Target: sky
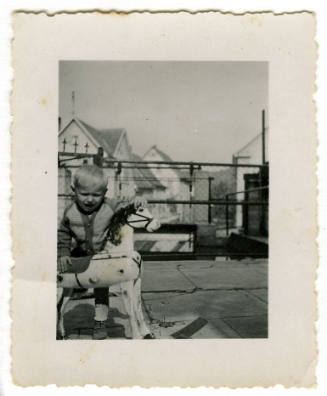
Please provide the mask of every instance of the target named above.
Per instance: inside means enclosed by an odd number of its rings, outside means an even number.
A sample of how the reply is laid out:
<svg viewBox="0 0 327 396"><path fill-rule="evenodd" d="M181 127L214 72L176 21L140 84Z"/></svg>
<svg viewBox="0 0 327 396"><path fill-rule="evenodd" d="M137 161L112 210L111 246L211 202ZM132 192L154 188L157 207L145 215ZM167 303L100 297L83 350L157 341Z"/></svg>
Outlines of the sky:
<svg viewBox="0 0 327 396"><path fill-rule="evenodd" d="M59 65L59 113L62 127L71 120L74 106L75 116L96 128L125 128L134 153L141 156L154 144L176 161L231 162L233 153L237 152L255 136L261 132L261 110L268 112L268 62L209 62L107 61L61 61ZM75 91L75 106L72 105L72 91Z"/></svg>

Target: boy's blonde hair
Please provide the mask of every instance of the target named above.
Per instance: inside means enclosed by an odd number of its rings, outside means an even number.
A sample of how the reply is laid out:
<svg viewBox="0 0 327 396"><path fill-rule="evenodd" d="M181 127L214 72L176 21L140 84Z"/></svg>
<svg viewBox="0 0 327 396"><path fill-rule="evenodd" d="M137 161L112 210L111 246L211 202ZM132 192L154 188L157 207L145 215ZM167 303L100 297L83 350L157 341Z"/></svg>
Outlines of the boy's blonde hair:
<svg viewBox="0 0 327 396"><path fill-rule="evenodd" d="M108 179L106 175L104 174L103 169L102 169L95 165L83 165L75 172L73 180L73 187L77 187L90 182L96 183L98 182L103 184L103 188L106 188L108 183Z"/></svg>

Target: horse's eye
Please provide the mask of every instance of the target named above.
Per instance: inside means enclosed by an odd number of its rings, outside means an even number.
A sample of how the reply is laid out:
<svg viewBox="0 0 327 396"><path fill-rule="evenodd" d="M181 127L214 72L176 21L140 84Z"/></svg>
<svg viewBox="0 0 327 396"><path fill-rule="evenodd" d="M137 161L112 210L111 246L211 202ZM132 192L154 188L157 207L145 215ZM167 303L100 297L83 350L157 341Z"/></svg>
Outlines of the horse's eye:
<svg viewBox="0 0 327 396"><path fill-rule="evenodd" d="M139 208L138 211L139 212L143 212L145 210L143 208Z"/></svg>

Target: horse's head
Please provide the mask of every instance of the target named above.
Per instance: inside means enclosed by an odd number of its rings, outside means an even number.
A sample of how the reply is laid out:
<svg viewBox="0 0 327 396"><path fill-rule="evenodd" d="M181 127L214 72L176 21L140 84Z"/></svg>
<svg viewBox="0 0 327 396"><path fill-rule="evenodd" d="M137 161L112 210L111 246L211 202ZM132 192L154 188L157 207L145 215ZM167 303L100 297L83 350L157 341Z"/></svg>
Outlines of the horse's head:
<svg viewBox="0 0 327 396"><path fill-rule="evenodd" d="M136 210L136 211L128 216L126 223L130 226L135 229L138 228L145 228L148 232L152 232L158 229L161 225L159 220L154 218L148 208L140 207Z"/></svg>
<svg viewBox="0 0 327 396"><path fill-rule="evenodd" d="M109 225L108 238L114 245L118 245L121 241L121 237L120 233L121 227L127 224L134 229L139 228L137 229L144 228L149 232L152 232L158 229L161 225L159 221L153 217L151 213L148 208L140 207L136 210L133 204L127 206L118 210L113 216Z"/></svg>

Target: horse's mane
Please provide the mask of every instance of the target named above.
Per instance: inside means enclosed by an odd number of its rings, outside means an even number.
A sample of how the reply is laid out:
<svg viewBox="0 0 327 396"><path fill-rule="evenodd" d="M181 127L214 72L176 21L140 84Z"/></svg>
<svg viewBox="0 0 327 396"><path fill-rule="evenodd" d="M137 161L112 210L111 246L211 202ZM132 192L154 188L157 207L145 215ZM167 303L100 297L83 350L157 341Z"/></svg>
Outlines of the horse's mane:
<svg viewBox="0 0 327 396"><path fill-rule="evenodd" d="M116 212L115 212L110 221L107 238L112 244L118 246L121 242L121 236L120 231L122 226L126 224L127 224L127 220L128 218L131 214L135 214L137 210L135 209L134 204L130 204L126 206L121 208Z"/></svg>

